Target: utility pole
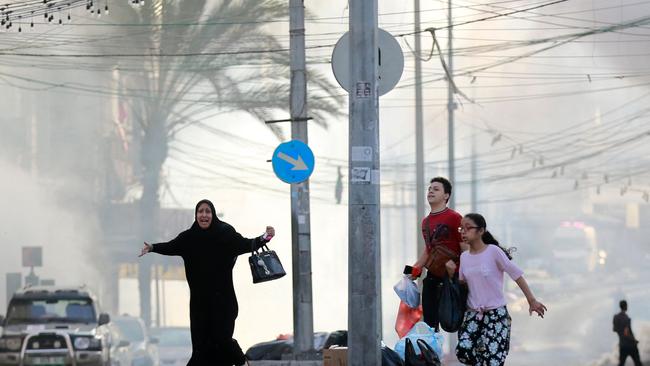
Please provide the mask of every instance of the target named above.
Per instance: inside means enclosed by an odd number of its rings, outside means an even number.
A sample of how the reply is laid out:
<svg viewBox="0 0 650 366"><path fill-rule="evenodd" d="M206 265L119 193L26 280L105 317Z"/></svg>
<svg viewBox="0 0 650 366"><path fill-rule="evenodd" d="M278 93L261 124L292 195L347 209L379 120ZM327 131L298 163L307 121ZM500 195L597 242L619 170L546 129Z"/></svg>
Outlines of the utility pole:
<svg viewBox="0 0 650 366"><path fill-rule="evenodd" d="M155 302L156 310L156 319L155 321L156 327L161 327L161 312L160 281L160 275L159 268L160 266L157 260L154 266L155 289L156 303Z"/></svg>
<svg viewBox="0 0 650 366"><path fill-rule="evenodd" d="M453 71L453 46L452 23L452 0L448 0L448 58L447 62L448 68L448 102L447 106L448 112L448 155L449 179L453 184L455 181L455 167L454 144L454 111L456 107L456 103L454 102ZM452 194L448 204L451 209L455 208L455 195Z"/></svg>
<svg viewBox="0 0 650 366"><path fill-rule="evenodd" d="M309 188L309 180L291 184L290 192L291 196L292 253L293 267L293 317L294 339L294 359L309 359L314 352L313 331L313 302L312 297L310 211ZM304 0L290 0L290 76L291 80L290 101L291 129L292 138L308 144L307 118L305 48L304 9Z"/></svg>
<svg viewBox="0 0 650 366"><path fill-rule="evenodd" d="M477 154L476 150L477 148L477 144L476 140L477 136L475 129L472 133L471 146L471 212L478 213L478 189ZM475 91L476 91L474 86L472 86L472 100L476 99ZM476 107L477 106L473 105L472 107L475 111Z"/></svg>
<svg viewBox="0 0 650 366"><path fill-rule="evenodd" d="M349 348L348 359L348 366L359 366L380 365L381 313L380 238L380 171L378 105L378 13L377 0L354 0L349 2L350 69L349 102L349 155L350 159L349 184L349 207L348 228L349 232L348 341Z"/></svg>
<svg viewBox="0 0 650 366"><path fill-rule="evenodd" d="M416 224L417 250L417 256L424 251L424 240L421 234L421 227L419 219L423 215L425 210L424 201L425 194L424 181L424 156L423 137L422 76L421 65L420 12L420 0L414 0L414 14L415 59L415 128L416 150Z"/></svg>
<svg viewBox="0 0 650 366"><path fill-rule="evenodd" d="M477 167L476 144L476 133L472 132L471 156L471 212L478 212L477 203Z"/></svg>
<svg viewBox="0 0 650 366"><path fill-rule="evenodd" d="M452 13L452 0L448 0L448 58L447 62L448 68L448 102L447 106L448 110L448 155L449 177L450 182L454 184L455 182L454 130L454 112L456 105L454 98L453 67L453 54ZM455 196L453 193L449 199L448 206L453 209L456 209L455 200ZM449 348L454 350L452 337L449 337Z"/></svg>

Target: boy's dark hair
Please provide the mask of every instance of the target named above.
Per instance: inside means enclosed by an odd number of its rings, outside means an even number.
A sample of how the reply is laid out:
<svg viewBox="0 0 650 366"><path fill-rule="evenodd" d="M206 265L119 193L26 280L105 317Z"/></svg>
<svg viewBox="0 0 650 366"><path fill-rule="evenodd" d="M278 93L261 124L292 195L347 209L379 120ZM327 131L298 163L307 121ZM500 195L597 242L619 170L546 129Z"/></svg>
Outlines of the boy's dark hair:
<svg viewBox="0 0 650 366"><path fill-rule="evenodd" d="M624 311L627 311L627 306L628 308L626 300L621 300L619 303L620 309Z"/></svg>
<svg viewBox="0 0 650 366"><path fill-rule="evenodd" d="M449 194L451 197L452 191L452 186L451 182L447 179L443 177L439 176L432 178L430 182L431 183L437 182L442 184L443 185L444 193Z"/></svg>

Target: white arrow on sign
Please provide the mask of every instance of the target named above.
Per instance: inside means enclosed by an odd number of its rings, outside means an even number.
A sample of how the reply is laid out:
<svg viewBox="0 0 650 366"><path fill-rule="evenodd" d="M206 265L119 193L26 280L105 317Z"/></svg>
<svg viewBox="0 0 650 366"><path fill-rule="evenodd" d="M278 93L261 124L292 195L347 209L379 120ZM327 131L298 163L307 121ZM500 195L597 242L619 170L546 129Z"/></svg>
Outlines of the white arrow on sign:
<svg viewBox="0 0 650 366"><path fill-rule="evenodd" d="M289 156L282 152L279 152L277 156L279 158L294 166L291 170L308 170L307 166L304 162L301 156L299 155L297 159L295 159Z"/></svg>

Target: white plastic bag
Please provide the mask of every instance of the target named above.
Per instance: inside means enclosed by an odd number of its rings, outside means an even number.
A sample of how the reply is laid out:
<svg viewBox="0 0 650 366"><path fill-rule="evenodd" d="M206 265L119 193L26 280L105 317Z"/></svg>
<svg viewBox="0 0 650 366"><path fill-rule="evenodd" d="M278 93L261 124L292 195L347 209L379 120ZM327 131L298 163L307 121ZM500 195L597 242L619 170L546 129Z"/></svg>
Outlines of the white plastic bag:
<svg viewBox="0 0 650 366"><path fill-rule="evenodd" d="M404 275L404 276L399 282L394 285L394 290L401 300L405 303L412 308L417 308L420 304L420 294L419 290L415 281L411 280L408 275Z"/></svg>
<svg viewBox="0 0 650 366"><path fill-rule="evenodd" d="M417 339L421 339L431 346L441 360L443 359L443 352L442 348L443 340L443 336L425 323L423 321L416 323L406 336L400 339L395 345L394 349L403 360L405 360L405 356L406 338L410 339L414 345L417 343ZM414 346L415 351L418 356L421 352L418 346Z"/></svg>

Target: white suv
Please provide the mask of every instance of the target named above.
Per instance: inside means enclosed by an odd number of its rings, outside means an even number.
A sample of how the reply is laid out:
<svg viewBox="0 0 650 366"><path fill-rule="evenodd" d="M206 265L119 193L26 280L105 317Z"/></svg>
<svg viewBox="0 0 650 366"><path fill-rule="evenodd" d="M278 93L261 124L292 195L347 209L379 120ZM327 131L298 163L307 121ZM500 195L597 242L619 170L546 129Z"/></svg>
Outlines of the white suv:
<svg viewBox="0 0 650 366"><path fill-rule="evenodd" d="M9 303L6 318L0 316L0 323L3 327L3 332L0 338L0 366L37 365L68 366L110 366L110 331L106 326L110 321L108 314L99 313L97 300L85 287L71 288L48 286L24 288L16 292Z"/></svg>

